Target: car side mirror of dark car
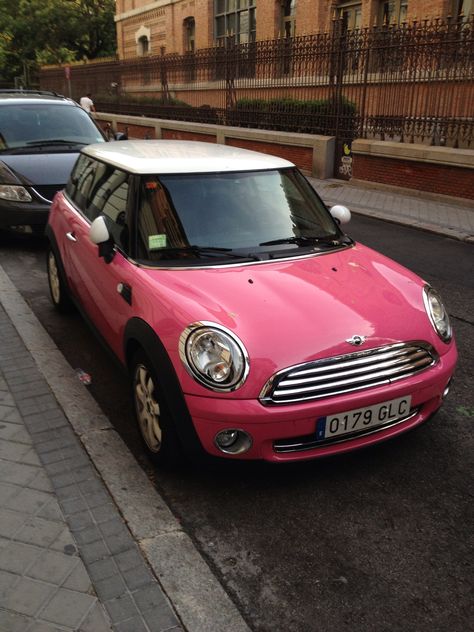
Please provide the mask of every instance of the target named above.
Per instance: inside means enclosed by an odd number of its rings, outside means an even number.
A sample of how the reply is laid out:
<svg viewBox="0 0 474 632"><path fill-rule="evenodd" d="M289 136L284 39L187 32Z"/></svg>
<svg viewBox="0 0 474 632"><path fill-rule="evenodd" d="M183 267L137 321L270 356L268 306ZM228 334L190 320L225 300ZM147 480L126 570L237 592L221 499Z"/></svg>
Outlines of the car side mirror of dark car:
<svg viewBox="0 0 474 632"><path fill-rule="evenodd" d="M114 135L114 139L117 141L128 140L128 136L126 133L122 132L116 132Z"/></svg>
<svg viewBox="0 0 474 632"><path fill-rule="evenodd" d="M113 260L115 252L113 240L107 227L106 221L103 216L98 216L92 223L89 232L89 236L92 242L98 246L98 256L103 257L105 262L109 263Z"/></svg>

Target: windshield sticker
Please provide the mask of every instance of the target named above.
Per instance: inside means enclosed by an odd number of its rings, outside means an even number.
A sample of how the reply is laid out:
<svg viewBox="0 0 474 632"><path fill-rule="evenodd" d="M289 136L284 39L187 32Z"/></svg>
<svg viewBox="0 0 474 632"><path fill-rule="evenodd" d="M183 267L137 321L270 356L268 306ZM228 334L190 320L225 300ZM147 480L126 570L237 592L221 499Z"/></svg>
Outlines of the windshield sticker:
<svg viewBox="0 0 474 632"><path fill-rule="evenodd" d="M167 247L167 238L166 234L157 234L155 235L150 235L148 238L148 247L150 251Z"/></svg>

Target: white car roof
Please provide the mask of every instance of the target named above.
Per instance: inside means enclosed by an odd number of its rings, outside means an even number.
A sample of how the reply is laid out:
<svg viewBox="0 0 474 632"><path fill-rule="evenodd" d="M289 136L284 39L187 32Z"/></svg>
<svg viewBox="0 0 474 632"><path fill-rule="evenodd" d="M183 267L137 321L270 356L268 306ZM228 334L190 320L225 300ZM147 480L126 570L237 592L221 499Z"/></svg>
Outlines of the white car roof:
<svg viewBox="0 0 474 632"><path fill-rule="evenodd" d="M231 146L195 141L163 140L134 140L130 141L113 141L109 143L101 143L89 145L83 148L82 152L130 173L141 174L203 173L238 171L250 171L294 167L293 163L277 157Z"/></svg>

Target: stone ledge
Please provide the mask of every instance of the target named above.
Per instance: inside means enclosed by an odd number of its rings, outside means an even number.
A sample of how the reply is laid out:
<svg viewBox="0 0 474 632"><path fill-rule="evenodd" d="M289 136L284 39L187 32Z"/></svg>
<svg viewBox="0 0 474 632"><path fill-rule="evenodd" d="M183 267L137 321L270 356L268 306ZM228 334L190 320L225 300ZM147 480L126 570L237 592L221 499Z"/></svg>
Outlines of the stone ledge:
<svg viewBox="0 0 474 632"><path fill-rule="evenodd" d="M415 144L359 139L352 142L352 151L354 155L366 155L374 157L380 157L398 160L404 160L427 163L463 168L474 169L474 150L464 149L457 149L433 146L431 147L419 144Z"/></svg>
<svg viewBox="0 0 474 632"><path fill-rule="evenodd" d="M117 124L153 128L157 139L162 138L162 129L168 130L210 135L214 136L217 144L225 144L227 139L240 139L248 141L261 142L300 148L309 148L313 151L311 175L324 179L332 177L334 160L335 144L335 137L318 135L235 127L229 127L221 125L162 119L100 112L96 114L96 120L100 122L110 122L117 132Z"/></svg>

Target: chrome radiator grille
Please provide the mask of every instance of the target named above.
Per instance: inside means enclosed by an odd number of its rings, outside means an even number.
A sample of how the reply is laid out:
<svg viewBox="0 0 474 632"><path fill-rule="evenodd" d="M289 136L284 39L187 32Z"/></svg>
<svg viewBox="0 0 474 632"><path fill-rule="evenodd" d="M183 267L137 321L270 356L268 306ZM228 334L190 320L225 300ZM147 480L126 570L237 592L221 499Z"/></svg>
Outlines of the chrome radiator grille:
<svg viewBox="0 0 474 632"><path fill-rule="evenodd" d="M423 371L438 361L438 355L431 345L421 342L410 342L396 344L307 363L285 369L272 377L261 392L260 401L265 405L294 403L333 396L391 383Z"/></svg>

